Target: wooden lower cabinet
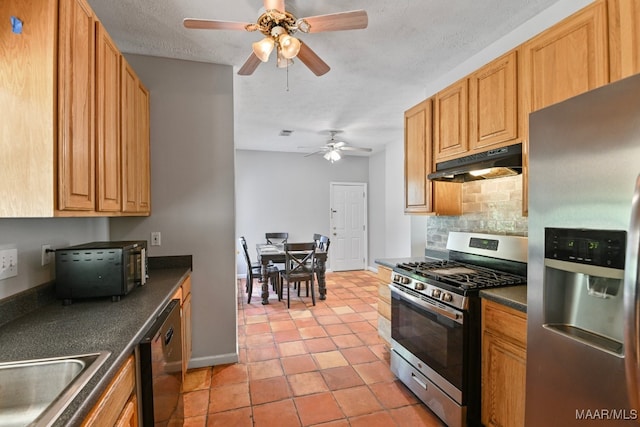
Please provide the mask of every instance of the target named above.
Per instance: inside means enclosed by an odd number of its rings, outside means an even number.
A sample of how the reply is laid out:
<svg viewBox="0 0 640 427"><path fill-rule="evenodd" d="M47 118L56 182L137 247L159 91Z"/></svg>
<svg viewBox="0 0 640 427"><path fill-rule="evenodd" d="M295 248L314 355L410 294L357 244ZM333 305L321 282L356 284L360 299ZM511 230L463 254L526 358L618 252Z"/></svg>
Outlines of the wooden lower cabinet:
<svg viewBox="0 0 640 427"><path fill-rule="evenodd" d="M524 426L526 371L526 314L498 303L482 299L482 395L481 416L482 424L486 427L513 427Z"/></svg>
<svg viewBox="0 0 640 427"><path fill-rule="evenodd" d="M131 355L122 366L87 417L81 426L101 427L124 426L138 426L138 414L136 394L136 383L135 360L134 355Z"/></svg>
<svg viewBox="0 0 640 427"><path fill-rule="evenodd" d="M180 287L177 289L172 298L180 300L181 306L181 315L182 325L181 329L182 337L182 351L183 355L182 359L183 363L183 381L187 371L192 352L192 338L191 309L191 276L189 275L182 283Z"/></svg>
<svg viewBox="0 0 640 427"><path fill-rule="evenodd" d="M377 277L378 281L378 331L379 335L384 341L388 348L390 347L391 337L391 293L388 285L391 283L392 270L390 268L382 266L378 266L378 273Z"/></svg>

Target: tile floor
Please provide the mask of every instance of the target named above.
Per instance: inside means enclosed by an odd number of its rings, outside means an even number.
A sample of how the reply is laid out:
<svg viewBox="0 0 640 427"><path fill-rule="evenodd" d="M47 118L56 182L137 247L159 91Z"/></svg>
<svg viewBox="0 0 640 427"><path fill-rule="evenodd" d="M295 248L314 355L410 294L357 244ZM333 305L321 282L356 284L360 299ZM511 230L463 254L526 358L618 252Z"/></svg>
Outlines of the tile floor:
<svg viewBox="0 0 640 427"><path fill-rule="evenodd" d="M259 283L255 283L251 304L247 304L243 279L238 282L239 363L191 370L187 374L185 385L185 426L264 427L314 426L337 427L420 426L443 427L442 422L396 379L389 369L389 353L377 335L377 278L371 271L327 273L327 299L312 306L310 298L292 293L290 310L272 293L269 306L261 304Z"/></svg>

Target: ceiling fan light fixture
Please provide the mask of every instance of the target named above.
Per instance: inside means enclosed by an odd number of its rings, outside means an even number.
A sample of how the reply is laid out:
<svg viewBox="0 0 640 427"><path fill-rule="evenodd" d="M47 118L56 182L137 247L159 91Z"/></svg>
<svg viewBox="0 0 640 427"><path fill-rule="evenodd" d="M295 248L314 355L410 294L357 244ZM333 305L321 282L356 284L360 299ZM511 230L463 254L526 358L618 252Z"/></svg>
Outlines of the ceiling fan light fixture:
<svg viewBox="0 0 640 427"><path fill-rule="evenodd" d="M293 65L293 60L289 58L284 57L282 53L281 49L278 49L277 54L277 68L286 68L289 66Z"/></svg>
<svg viewBox="0 0 640 427"><path fill-rule="evenodd" d="M340 155L339 151L335 150L331 150L324 154L324 158L332 163L341 159L341 155Z"/></svg>
<svg viewBox="0 0 640 427"><path fill-rule="evenodd" d="M267 62L271 53L273 50L275 43L274 38L267 36L260 41L252 44L253 51L256 56L263 62Z"/></svg>
<svg viewBox="0 0 640 427"><path fill-rule="evenodd" d="M301 43L298 39L287 34L282 34L284 35L279 36L278 41L282 54L285 58L290 59L297 56L299 52L301 47Z"/></svg>

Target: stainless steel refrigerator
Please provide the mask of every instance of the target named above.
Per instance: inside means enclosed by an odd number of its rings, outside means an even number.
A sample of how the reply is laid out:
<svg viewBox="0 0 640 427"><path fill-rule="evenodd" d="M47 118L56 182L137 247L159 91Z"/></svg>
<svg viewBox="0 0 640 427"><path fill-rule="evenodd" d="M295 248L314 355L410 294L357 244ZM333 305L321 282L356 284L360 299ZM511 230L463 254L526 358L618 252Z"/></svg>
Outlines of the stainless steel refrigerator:
<svg viewBox="0 0 640 427"><path fill-rule="evenodd" d="M529 178L529 246L527 312L528 318L526 394L525 420L527 426L638 426L639 349L638 344L638 249L640 240L640 74L534 112L530 117Z"/></svg>

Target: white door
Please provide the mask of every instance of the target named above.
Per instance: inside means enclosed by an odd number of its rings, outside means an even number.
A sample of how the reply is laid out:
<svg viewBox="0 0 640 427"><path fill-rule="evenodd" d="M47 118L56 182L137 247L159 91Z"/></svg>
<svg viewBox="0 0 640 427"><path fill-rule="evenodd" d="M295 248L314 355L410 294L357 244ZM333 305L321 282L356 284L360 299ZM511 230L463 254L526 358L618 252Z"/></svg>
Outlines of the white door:
<svg viewBox="0 0 640 427"><path fill-rule="evenodd" d="M366 250L366 217L367 194L365 183L331 183L331 214L330 223L331 233L330 237L331 241L329 253L331 271L361 270L365 268Z"/></svg>

